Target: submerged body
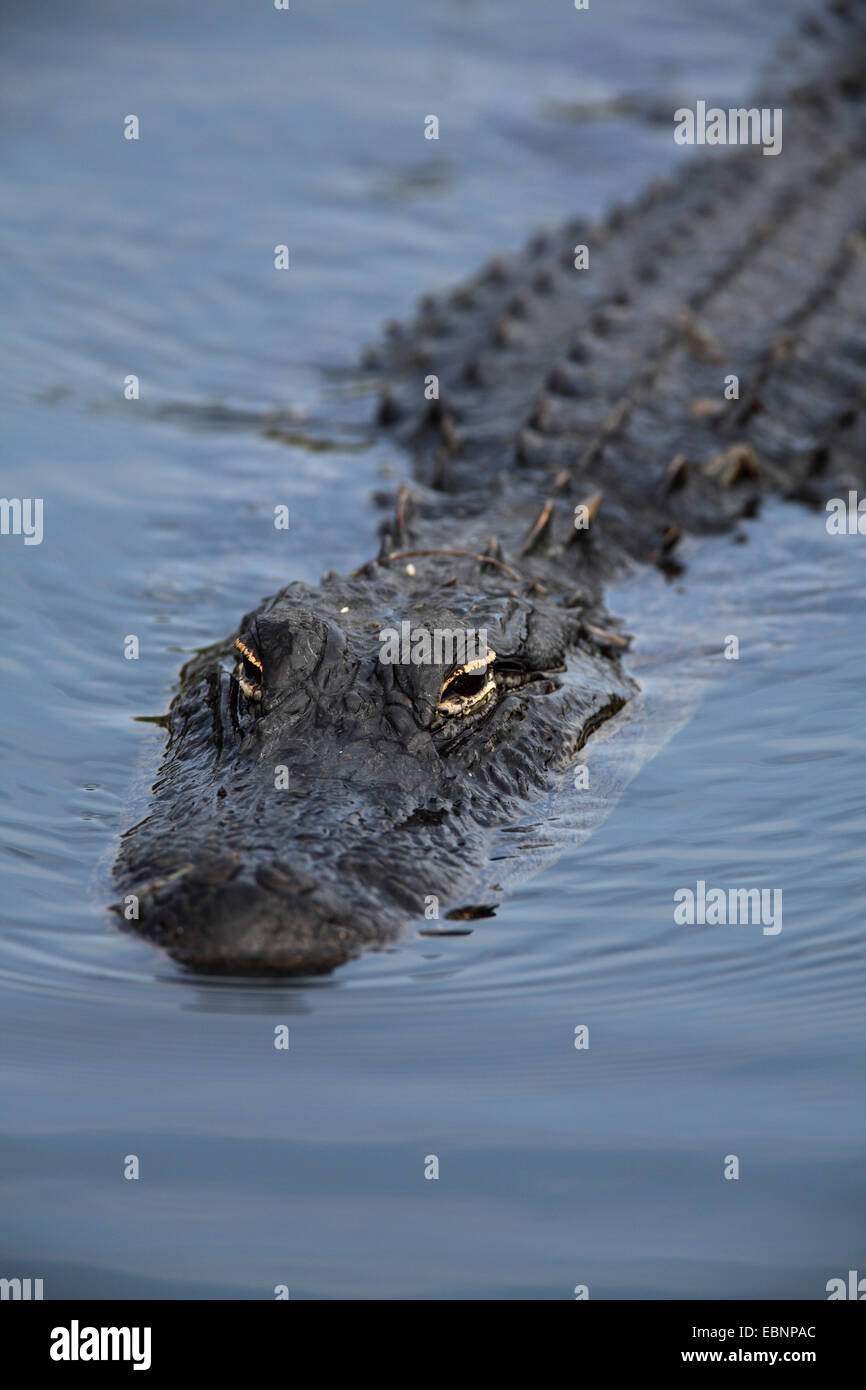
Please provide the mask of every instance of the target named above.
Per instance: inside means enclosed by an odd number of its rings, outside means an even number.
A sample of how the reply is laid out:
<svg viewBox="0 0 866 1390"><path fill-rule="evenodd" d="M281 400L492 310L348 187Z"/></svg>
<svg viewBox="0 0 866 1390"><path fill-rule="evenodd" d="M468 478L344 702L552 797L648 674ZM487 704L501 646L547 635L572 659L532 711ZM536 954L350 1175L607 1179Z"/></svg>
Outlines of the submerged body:
<svg viewBox="0 0 866 1390"><path fill-rule="evenodd" d="M294 583L245 619L227 641L190 661L170 713L170 739L148 817L123 838L116 869L131 926L196 970L265 974L328 970L367 946L385 943L434 899L441 916L476 903L492 836L536 804L599 725L620 710L636 689L623 664L626 645L603 602L606 582L634 562L674 570L679 536L729 528L755 512L766 489L822 502L862 476L866 429L862 410L866 372L866 159L864 155L864 22L832 14L807 41L796 88L785 99L785 147L776 159L761 158L761 149L708 150L680 177L594 229L576 223L557 238L538 238L513 263L497 262L442 304L427 302L413 328L395 335L373 370L387 380L379 417L413 452L415 483L400 493L377 558L351 577L327 575L318 588ZM445 632L485 638L477 654L456 653L435 640ZM409 650L386 653L382 635L409 624Z"/></svg>

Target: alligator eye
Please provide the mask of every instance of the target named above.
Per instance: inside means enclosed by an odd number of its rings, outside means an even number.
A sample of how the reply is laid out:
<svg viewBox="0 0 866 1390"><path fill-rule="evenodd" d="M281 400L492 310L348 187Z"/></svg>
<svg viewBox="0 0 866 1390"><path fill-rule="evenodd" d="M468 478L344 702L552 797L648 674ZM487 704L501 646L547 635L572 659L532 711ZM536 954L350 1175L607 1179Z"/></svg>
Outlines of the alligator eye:
<svg viewBox="0 0 866 1390"><path fill-rule="evenodd" d="M437 712L455 717L461 717L485 703L495 691L497 686L491 669L497 655L489 648L485 657L479 657L459 667L446 678L439 696Z"/></svg>
<svg viewBox="0 0 866 1390"><path fill-rule="evenodd" d="M247 699L254 701L261 701L263 688L263 669L261 661L256 654L239 639L235 639L235 646L241 654L236 673L239 686Z"/></svg>

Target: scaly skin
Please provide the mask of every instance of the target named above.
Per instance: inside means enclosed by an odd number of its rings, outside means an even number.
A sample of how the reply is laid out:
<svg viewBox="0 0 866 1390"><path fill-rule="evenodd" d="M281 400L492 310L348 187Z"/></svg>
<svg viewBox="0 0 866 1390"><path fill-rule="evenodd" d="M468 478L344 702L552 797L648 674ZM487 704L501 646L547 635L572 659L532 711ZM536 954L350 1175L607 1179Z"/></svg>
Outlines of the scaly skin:
<svg viewBox="0 0 866 1390"><path fill-rule="evenodd" d="M443 303L425 302L412 329L394 332L372 368L386 380L379 416L413 451L415 483L384 527L379 558L348 579L329 573L318 588L294 583L243 621L231 638L188 663L170 713L170 737L149 815L123 838L115 872L123 894L137 895L140 917L128 924L194 970L268 975L329 970L369 946L389 942L435 893L444 912L476 900L493 832L529 813L599 724L620 709L636 688L623 668L623 643L604 607L604 583L634 562L675 569L678 536L727 529L755 511L767 490L819 502L861 479L866 448L863 404L866 375L865 15L841 3L812 25L796 60L793 87L780 99L778 87L754 103L784 108L784 150L770 159L757 147L706 150L671 184L659 185L596 230L574 223L558 238L538 238L511 263L497 262ZM496 656L494 697L460 719L436 710L449 664L388 665L379 660L379 630L407 619L414 628L485 629ZM575 504L595 506L604 498L587 531L573 526ZM239 670L250 699L237 681L238 637L257 662ZM725 402L722 383L733 372L741 382L740 400ZM590 270L572 266L576 243L590 247ZM441 400L424 401L424 378L438 375ZM279 767L288 768L289 789L276 788Z"/></svg>

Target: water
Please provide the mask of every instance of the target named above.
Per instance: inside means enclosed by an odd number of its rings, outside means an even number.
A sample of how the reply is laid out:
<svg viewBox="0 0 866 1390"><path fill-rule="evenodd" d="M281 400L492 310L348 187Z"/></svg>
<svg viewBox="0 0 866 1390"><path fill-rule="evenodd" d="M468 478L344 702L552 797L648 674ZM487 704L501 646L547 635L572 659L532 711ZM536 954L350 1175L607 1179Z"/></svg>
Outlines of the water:
<svg viewBox="0 0 866 1390"><path fill-rule="evenodd" d="M110 925L104 909L117 834L143 810L162 746L158 725L185 653L232 630L241 613L287 581L360 564L373 552L374 488L406 471L406 459L369 432L370 401L346 389L345 373L388 316L406 316L416 294L451 283L541 225L625 199L676 159L670 129L638 119L625 98L744 96L792 15L789 3L689 3L598 5L582 15L556 3L296 4L288 14L253 5L81 2L56 13L12 5L4 16L2 332L6 442L2 495L45 498L44 544L0 540L3 783L0 803L2 1091L0 1274L44 1277L46 1297L271 1297L278 1283L298 1297L567 1297L583 1282L594 1297L823 1297L826 1279L862 1266L863 1122L862 615L866 576L858 538L828 538L820 518L776 503L740 544L696 546L682 584L632 581L612 601L633 628L642 702L587 750L594 785L611 788L593 835L576 843L574 799L561 794L533 838L561 856L464 937L411 937L326 979L280 986L196 980ZM784 929L675 927L672 893L701 879L718 886L766 883L784 890ZM265 524L279 501L292 508L288 534ZM291 272L273 271L273 246L290 245ZM442 121L439 145L421 138L426 113ZM738 663L720 655L727 632L741 637ZM141 119L140 142L121 139L127 113ZM141 376L141 401L123 400L127 374ZM725 1155L739 1155L740 1181L722 1179ZM126 635L140 637L140 660L122 660ZM128 1154L142 1164L138 1183L122 1178ZM273 1049L277 1025L290 1027L289 1051ZM572 1046L577 1025L590 1027L589 1051ZM441 1160L438 1183L422 1176L430 1154ZM271 412L284 413L279 438L265 432Z"/></svg>

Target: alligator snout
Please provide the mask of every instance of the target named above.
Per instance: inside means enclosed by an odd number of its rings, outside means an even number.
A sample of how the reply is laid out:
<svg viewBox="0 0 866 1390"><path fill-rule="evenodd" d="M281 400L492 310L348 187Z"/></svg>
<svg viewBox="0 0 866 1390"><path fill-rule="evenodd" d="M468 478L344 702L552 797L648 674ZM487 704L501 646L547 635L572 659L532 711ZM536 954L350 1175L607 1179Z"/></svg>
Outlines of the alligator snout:
<svg viewBox="0 0 866 1390"><path fill-rule="evenodd" d="M125 917L130 910L137 911L136 929L179 963L201 974L277 976L324 973L345 962L378 935L362 904L354 904L333 887L301 869L275 859L248 871L239 856L230 855L209 862L184 866L166 878L154 880L127 894L114 910Z"/></svg>

